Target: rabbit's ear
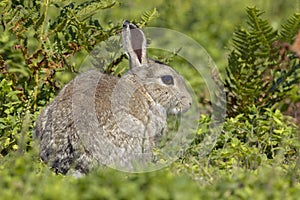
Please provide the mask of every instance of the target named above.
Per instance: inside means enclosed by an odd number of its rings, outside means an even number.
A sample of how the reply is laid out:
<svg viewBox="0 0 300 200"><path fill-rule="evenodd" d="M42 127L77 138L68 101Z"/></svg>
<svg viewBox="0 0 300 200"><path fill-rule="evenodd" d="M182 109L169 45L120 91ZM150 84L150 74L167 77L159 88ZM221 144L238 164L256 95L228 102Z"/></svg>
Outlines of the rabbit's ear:
<svg viewBox="0 0 300 200"><path fill-rule="evenodd" d="M125 51L125 52L129 58L130 66L131 69L135 67L138 67L147 64L146 45L146 38L144 34L141 29L139 29L135 24L128 22L130 21L125 20L123 24L122 33L123 47Z"/></svg>

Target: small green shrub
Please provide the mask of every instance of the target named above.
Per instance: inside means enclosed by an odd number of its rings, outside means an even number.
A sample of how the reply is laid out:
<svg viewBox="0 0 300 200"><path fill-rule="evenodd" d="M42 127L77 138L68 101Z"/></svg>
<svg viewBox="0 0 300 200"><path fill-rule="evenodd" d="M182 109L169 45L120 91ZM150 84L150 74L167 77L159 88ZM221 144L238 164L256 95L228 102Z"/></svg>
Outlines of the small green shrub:
<svg viewBox="0 0 300 200"><path fill-rule="evenodd" d="M296 162L299 151L298 131L296 125L292 124L279 110L273 111L269 110L263 115L259 114L257 109L253 107L252 112L249 116L239 115L234 118L228 118L225 123L223 132L218 141L216 149L211 153L211 158L215 165L225 169L236 167L240 167L250 169L254 169L263 164L268 164L269 161L279 165L284 164L292 164Z"/></svg>
<svg viewBox="0 0 300 200"><path fill-rule="evenodd" d="M208 160L204 159L204 161L209 163L208 166L216 167L223 170L230 170L238 168L254 170L263 165L270 165L283 167L288 166L297 166L299 161L299 151L300 147L299 136L299 130L297 126L293 124L291 118L286 116L278 109L280 104L290 97L298 87L299 75L299 58L293 52L288 49L284 50L280 47L273 44L279 41L285 41L291 43L296 39L297 32L300 27L300 16L296 14L291 17L283 27L281 31L274 31L266 20L263 20L261 16L262 12L255 8L247 8L248 18L247 24L250 29L240 28L236 31L233 40L235 49L231 51L228 66L226 70L228 76L225 80L225 89L227 93L228 101L227 114L221 133L218 138L214 136L216 134L209 127L211 120L209 116L203 116L200 120L200 127L192 145L184 158L184 162L192 166L192 163L203 159L203 150L204 146L202 144L206 137L212 137L211 143L216 142L216 144L208 156Z"/></svg>

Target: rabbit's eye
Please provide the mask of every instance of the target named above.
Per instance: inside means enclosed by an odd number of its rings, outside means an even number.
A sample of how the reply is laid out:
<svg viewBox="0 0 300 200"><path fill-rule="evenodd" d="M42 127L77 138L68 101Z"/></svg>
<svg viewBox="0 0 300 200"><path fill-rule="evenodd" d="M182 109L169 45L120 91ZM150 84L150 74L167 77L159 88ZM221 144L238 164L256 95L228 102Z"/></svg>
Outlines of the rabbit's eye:
<svg viewBox="0 0 300 200"><path fill-rule="evenodd" d="M165 75L161 77L162 80L164 84L169 85L174 85L174 81L172 76L170 75Z"/></svg>

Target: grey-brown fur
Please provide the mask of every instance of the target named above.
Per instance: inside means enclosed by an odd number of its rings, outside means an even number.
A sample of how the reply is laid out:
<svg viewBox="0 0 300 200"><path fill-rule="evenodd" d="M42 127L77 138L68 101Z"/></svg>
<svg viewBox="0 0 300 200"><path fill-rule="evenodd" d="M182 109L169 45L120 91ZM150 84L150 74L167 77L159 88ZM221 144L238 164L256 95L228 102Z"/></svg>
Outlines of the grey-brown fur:
<svg viewBox="0 0 300 200"><path fill-rule="evenodd" d="M122 32L123 46L129 58L131 68L120 78L104 74L93 70L81 74L67 84L50 105L43 110L36 123L36 135L40 142L40 156L43 161L50 164L58 173L66 174L70 169L74 169L80 173L86 173L94 167L111 165L126 170L132 170L137 162L141 165L150 161L152 157L152 151L155 146L157 138L166 131L167 127L166 123L167 113L179 114L186 111L190 108L192 100L182 77L167 65L147 59L146 54L146 40L143 32L133 24L125 20Z"/></svg>

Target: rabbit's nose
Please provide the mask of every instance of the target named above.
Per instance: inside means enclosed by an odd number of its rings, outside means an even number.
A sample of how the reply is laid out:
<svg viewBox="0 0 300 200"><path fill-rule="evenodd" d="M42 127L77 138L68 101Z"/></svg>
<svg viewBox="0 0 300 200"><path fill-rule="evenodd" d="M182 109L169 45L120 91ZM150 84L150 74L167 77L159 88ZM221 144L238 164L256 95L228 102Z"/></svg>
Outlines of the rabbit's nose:
<svg viewBox="0 0 300 200"><path fill-rule="evenodd" d="M192 104L192 99L188 97L184 96L182 99L182 112L185 112L191 108Z"/></svg>
<svg viewBox="0 0 300 200"><path fill-rule="evenodd" d="M192 104L191 100L188 104L188 109L191 108Z"/></svg>
<svg viewBox="0 0 300 200"><path fill-rule="evenodd" d="M192 106L192 98L190 96L186 97L188 96L184 96L183 98L187 105L190 107Z"/></svg>

